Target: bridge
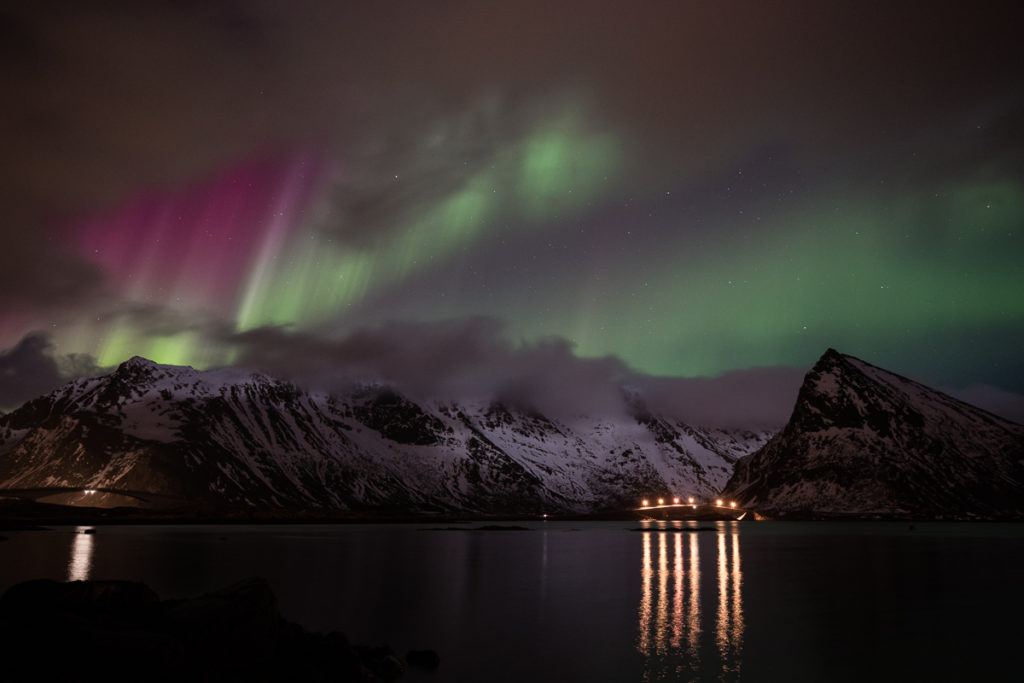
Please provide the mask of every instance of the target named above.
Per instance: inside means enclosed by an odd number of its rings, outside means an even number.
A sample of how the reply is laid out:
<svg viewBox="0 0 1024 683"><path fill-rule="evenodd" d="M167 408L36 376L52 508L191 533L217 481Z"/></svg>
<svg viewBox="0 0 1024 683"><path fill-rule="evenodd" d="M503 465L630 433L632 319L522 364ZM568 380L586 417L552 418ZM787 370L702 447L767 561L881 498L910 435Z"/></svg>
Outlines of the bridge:
<svg viewBox="0 0 1024 683"><path fill-rule="evenodd" d="M178 498L142 491L101 487L96 488L63 486L63 487L17 488L0 488L0 498L12 498L22 500L85 507L112 507L123 506L146 507L171 507L181 505L184 501Z"/></svg>
<svg viewBox="0 0 1024 683"><path fill-rule="evenodd" d="M642 500L640 507L634 508L635 512L646 513L664 518L673 517L691 517L696 518L725 517L731 519L741 520L751 511L738 505L735 501L727 501L723 499L717 499L710 503L698 502L692 497L688 498L686 502L682 502L680 498L675 497L668 499L662 498Z"/></svg>

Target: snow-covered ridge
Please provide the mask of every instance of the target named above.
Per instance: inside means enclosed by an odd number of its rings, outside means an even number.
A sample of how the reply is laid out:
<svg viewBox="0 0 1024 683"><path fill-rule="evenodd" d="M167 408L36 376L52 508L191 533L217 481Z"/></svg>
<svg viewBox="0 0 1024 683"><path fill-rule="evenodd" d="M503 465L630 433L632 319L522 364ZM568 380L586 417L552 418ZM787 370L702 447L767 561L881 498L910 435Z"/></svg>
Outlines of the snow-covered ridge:
<svg viewBox="0 0 1024 683"><path fill-rule="evenodd" d="M29 488L62 486L147 491L191 501L296 508L340 509L370 507L480 511L547 510L589 510L626 504L658 492L712 497L728 478L735 460L762 445L770 434L702 429L643 412L562 420L491 402L414 401L387 386L365 386L341 396L307 392L265 375L233 369L201 371L133 358L106 376L75 381L0 418L0 488Z"/></svg>

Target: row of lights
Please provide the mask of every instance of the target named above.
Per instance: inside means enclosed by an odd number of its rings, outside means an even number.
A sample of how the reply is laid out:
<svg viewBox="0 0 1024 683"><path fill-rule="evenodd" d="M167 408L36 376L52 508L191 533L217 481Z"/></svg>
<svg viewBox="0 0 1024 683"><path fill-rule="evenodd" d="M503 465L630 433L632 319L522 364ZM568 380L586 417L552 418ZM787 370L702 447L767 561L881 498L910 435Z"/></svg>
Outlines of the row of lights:
<svg viewBox="0 0 1024 683"><path fill-rule="evenodd" d="M726 503L721 499L716 499L715 505L719 507L724 507ZM649 507L651 502L647 499L642 499L642 507ZM657 498L657 505L665 505L665 499L663 498ZM689 497L687 503L695 507L695 502L693 497ZM673 497L673 504L680 504L680 497ZM736 508L738 504L734 501L730 501L729 507Z"/></svg>
<svg viewBox="0 0 1024 683"><path fill-rule="evenodd" d="M663 498L657 498L657 505L665 505L665 499ZM650 502L647 498L642 501L642 506L646 507L649 506ZM680 504L680 498L678 497L673 497L673 504ZM694 504L694 498L689 496L688 500L688 504Z"/></svg>

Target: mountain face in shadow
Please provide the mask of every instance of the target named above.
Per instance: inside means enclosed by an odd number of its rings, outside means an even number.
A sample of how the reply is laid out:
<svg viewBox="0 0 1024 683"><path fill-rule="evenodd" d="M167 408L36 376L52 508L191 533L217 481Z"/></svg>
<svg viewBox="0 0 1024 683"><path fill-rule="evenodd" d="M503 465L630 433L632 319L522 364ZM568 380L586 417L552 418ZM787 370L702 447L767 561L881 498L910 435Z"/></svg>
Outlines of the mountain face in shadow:
<svg viewBox="0 0 1024 683"><path fill-rule="evenodd" d="M829 349L806 375L789 423L760 450L738 461L723 494L741 505L769 513L808 513L970 518L1024 515L1024 428L908 379Z"/></svg>

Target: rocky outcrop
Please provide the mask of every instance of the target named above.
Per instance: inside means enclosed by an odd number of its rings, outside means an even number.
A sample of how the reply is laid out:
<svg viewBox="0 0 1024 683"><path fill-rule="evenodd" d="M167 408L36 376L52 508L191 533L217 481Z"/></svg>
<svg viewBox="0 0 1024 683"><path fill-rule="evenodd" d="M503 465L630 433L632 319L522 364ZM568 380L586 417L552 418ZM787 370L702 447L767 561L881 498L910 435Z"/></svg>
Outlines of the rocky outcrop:
<svg viewBox="0 0 1024 683"><path fill-rule="evenodd" d="M161 601L147 585L126 581L81 581L60 583L44 579L14 585L0 599L0 649L5 650L4 669L7 680L206 681L391 681L400 676L405 667L388 648L354 648L342 633L313 634L279 616L273 591L264 579L250 579L192 599Z"/></svg>

